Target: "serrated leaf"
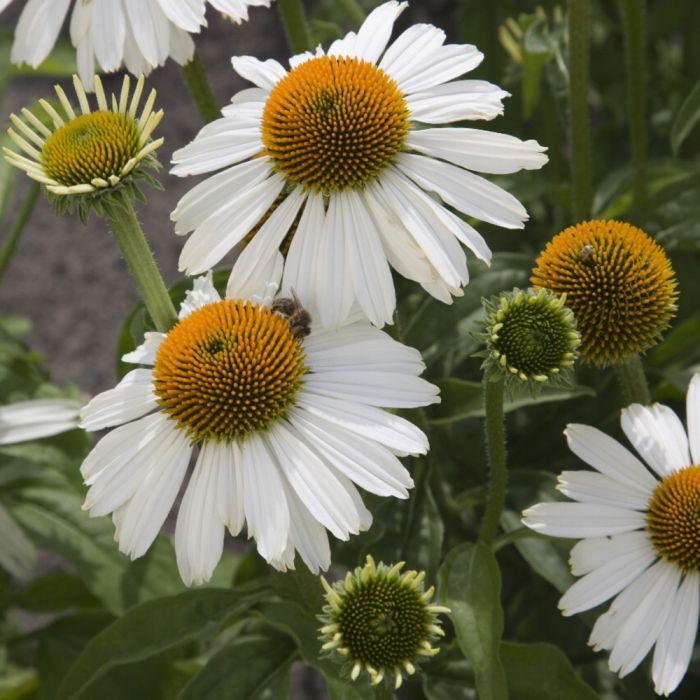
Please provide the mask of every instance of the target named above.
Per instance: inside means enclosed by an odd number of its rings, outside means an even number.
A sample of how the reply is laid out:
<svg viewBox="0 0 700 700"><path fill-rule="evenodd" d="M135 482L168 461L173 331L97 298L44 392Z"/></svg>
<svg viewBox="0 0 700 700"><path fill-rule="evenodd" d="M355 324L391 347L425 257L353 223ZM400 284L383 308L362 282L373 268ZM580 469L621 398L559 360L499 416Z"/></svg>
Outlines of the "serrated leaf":
<svg viewBox="0 0 700 700"><path fill-rule="evenodd" d="M679 150L681 145L692 131L700 118L700 80L694 87L684 101L678 111L674 120L671 130L671 145L673 153L676 154Z"/></svg>
<svg viewBox="0 0 700 700"><path fill-rule="evenodd" d="M482 542L462 544L451 550L441 568L439 576L439 597L442 603L451 609L450 617L455 627L458 643L474 672L478 695L481 700L508 700L508 689L505 673L500 657L500 644L504 621L500 598L501 586L500 571L493 552Z"/></svg>
<svg viewBox="0 0 700 700"><path fill-rule="evenodd" d="M578 676L566 655L555 646L545 643L537 643L523 644L504 641L501 645L501 656L506 672L512 700L580 700L600 700L598 694Z"/></svg>
<svg viewBox="0 0 700 700"><path fill-rule="evenodd" d="M255 700L280 675L284 675L297 655L296 646L289 636L269 630L263 635L239 639L224 647L211 658L207 664L187 685L179 696L177 700L230 700L234 687L236 700Z"/></svg>
<svg viewBox="0 0 700 700"><path fill-rule="evenodd" d="M133 608L92 639L68 672L57 694L57 700L79 699L101 677L115 667L144 660L176 646L187 640L204 637L214 632L222 622L242 601L242 595L232 590L210 589L199 589L147 602Z"/></svg>

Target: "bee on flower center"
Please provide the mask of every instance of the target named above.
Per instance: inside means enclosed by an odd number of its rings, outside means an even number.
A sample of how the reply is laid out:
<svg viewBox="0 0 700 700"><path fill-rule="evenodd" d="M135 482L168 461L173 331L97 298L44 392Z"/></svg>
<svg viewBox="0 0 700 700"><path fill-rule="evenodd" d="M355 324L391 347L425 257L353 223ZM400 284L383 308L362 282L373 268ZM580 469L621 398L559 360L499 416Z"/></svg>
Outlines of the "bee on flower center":
<svg viewBox="0 0 700 700"><path fill-rule="evenodd" d="M282 297L275 300L271 306L271 310L284 318L289 325L292 335L298 339L303 338L309 335L311 331L311 317L308 311L304 308L293 290L291 290L291 297Z"/></svg>

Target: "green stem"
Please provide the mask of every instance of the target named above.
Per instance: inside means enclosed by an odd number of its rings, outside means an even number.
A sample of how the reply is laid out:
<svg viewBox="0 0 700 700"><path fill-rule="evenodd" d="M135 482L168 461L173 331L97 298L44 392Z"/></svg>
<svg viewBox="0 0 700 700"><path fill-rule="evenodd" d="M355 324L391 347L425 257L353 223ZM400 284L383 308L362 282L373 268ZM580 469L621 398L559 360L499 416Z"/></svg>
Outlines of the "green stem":
<svg viewBox="0 0 700 700"><path fill-rule="evenodd" d="M362 8L356 0L337 0L337 4L341 7L343 11L354 25L361 25L364 21L366 17L366 14Z"/></svg>
<svg viewBox="0 0 700 700"><path fill-rule="evenodd" d="M643 207L646 199L646 150L647 138L645 110L645 0L622 0L622 11L625 48L627 99L630 146L634 175L633 184L634 202L637 207Z"/></svg>
<svg viewBox="0 0 700 700"><path fill-rule="evenodd" d="M374 696L375 700L395 700L396 696L395 692L388 687L384 681L374 688Z"/></svg>
<svg viewBox="0 0 700 700"><path fill-rule="evenodd" d="M222 115L198 54L195 52L191 60L181 67L184 80L191 95L198 109L203 120L208 123L217 119Z"/></svg>
<svg viewBox="0 0 700 700"><path fill-rule="evenodd" d="M312 50L312 41L301 0L278 0L276 4L281 18L289 47L294 54L301 53Z"/></svg>
<svg viewBox="0 0 700 700"><path fill-rule="evenodd" d="M646 378L643 365L639 354L634 354L624 363L617 365L616 369L621 386L623 399L626 406L633 403L640 403L644 405L650 405L652 402L649 387Z"/></svg>
<svg viewBox="0 0 700 700"><path fill-rule="evenodd" d="M572 211L574 220L578 222L590 218L592 201L592 163L590 129L588 110L590 31L590 7L589 0L569 0L569 16L568 20L569 38L569 85L570 131L572 155Z"/></svg>
<svg viewBox="0 0 700 700"><path fill-rule="evenodd" d="M2 277L7 267L27 223L30 217L40 191L40 184L33 180L18 213L11 226L7 237L0 251L0 278Z"/></svg>
<svg viewBox="0 0 700 700"><path fill-rule="evenodd" d="M479 534L479 540L488 545L492 545L498 531L500 517L505 504L507 481L504 412L504 381L502 377L494 381L487 375L484 379L485 422L485 435L486 449L489 466L489 486L486 507Z"/></svg>
<svg viewBox="0 0 700 700"><path fill-rule="evenodd" d="M107 201L104 206L104 217L115 237L135 281L144 304L158 331L167 332L177 321L177 315L167 289L164 283L144 233L139 223L132 202L124 197L119 200L115 198Z"/></svg>

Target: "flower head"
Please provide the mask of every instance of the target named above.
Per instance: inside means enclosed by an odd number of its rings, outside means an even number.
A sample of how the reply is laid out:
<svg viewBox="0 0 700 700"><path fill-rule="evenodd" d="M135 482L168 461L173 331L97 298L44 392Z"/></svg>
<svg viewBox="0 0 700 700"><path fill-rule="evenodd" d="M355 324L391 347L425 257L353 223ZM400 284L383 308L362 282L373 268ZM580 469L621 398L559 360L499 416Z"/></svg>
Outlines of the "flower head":
<svg viewBox="0 0 700 700"><path fill-rule="evenodd" d="M418 377L424 367L419 354L359 319L332 330L323 330L293 293L276 295L277 284L263 286L244 279L223 300L212 285L211 275L196 280L180 311L180 321L167 333L148 333L144 344L123 359L144 366L128 373L116 387L95 397L82 411L82 427L88 430L116 428L100 440L81 467L89 489L84 506L94 516L113 513L120 550L134 558L143 555L158 533L184 481L192 454L199 452L176 519L175 546L180 573L187 584L208 581L222 553L225 527L237 535L245 524L261 555L277 569L292 568L296 549L311 570L326 569L331 561L326 529L342 540L368 527L371 520L355 485L378 495L406 498L413 481L396 455L426 453L427 437L409 422L381 409L420 406L437 401L437 388Z"/></svg>
<svg viewBox="0 0 700 700"><path fill-rule="evenodd" d="M415 673L415 664L419 659L435 655L440 651L431 644L443 634L437 614L449 612L448 608L431 604L435 588L424 589L424 573L413 570L400 573L404 562L389 566L380 562L377 566L369 554L364 566L347 573L345 578L330 585L321 577L327 603L323 609L321 633L322 650L330 653L344 663L352 680L356 680L362 670L367 672L373 685L385 680L393 682L395 689L401 686L404 676Z"/></svg>
<svg viewBox="0 0 700 700"><path fill-rule="evenodd" d="M0 406L0 445L10 444L52 436L74 429L78 427L81 402L73 399L56 398L54 399L37 399L22 401Z"/></svg>
<svg viewBox="0 0 700 700"><path fill-rule="evenodd" d="M608 610L597 619L588 642L596 649L610 649L609 668L623 676L635 669L650 650L654 648L652 671L656 692L668 696L680 683L691 659L700 609L700 385L700 375L692 377L687 397L688 435L674 412L665 406L634 404L622 411L622 429L646 464L617 442L596 429L585 425L569 425L565 432L571 450L597 471L563 472L559 477L559 489L575 502L540 503L524 512L524 523L530 528L548 535L583 539L572 548L570 562L573 574L581 577L563 596L559 605L565 616L585 611L614 598Z"/></svg>
<svg viewBox="0 0 700 700"><path fill-rule="evenodd" d="M675 314L678 295L676 280L670 261L661 247L649 236L638 228L624 222L592 220L580 223L564 230L552 239L538 258L531 279L533 285L546 288L558 295L566 293L566 303L575 315L582 338L581 357L584 362L600 366L623 363L632 355L655 345Z"/></svg>
<svg viewBox="0 0 700 700"><path fill-rule="evenodd" d="M73 83L79 106L77 110L60 86L54 86L62 109L57 110L46 100L39 100L45 114L43 120L26 108L22 110L22 116L10 115L13 126L7 132L22 153L3 148L6 161L26 172L29 177L43 184L49 193L58 197L85 195L88 201L94 201L100 194L112 191L116 188L133 187L135 180L142 179L155 183L144 169L159 166L152 153L164 142L162 138L152 140L151 135L163 116L162 110L153 111L156 94L153 89L142 107L140 103L144 85L143 77L139 78L132 95L130 89L131 79L125 75L119 97L112 95L109 103L99 77L94 76L97 110L91 108L83 86L78 77L74 76ZM45 122L52 122L51 128Z"/></svg>
<svg viewBox="0 0 700 700"><path fill-rule="evenodd" d="M445 33L429 24L414 25L389 44L393 23L408 3L389 1L373 10L360 28L323 50L291 57L288 70L276 61L243 56L232 59L235 71L256 85L235 95L220 119L204 127L192 143L174 154L174 174L185 176L226 169L196 186L181 200L172 215L180 235L193 231L180 256L180 269L194 275L215 265L229 250L255 232L233 267L232 278L253 266L265 266L287 244L284 284L297 290L317 312L324 326L342 324L355 301L374 325L391 322L396 302L390 266L448 304L469 279L462 243L488 264L491 252L477 231L448 208L506 228L521 228L528 214L514 197L474 172L499 174L539 168L547 161L540 144L497 133L465 128L433 128L451 122L494 118L501 113L504 90L480 80L455 80L480 64L483 56L474 46L444 45ZM294 227L290 243L286 235Z"/></svg>
<svg viewBox="0 0 700 700"><path fill-rule="evenodd" d="M516 291L504 292L488 301L484 301L486 312L483 337L486 344L484 367L490 374L502 374L516 382L528 382L533 386L554 380L564 380L574 363L580 339L573 314L565 305L565 294L558 298L545 289Z"/></svg>
<svg viewBox="0 0 700 700"><path fill-rule="evenodd" d="M163 65L169 57L182 65L193 57L194 45L189 33L198 33L205 24L206 0L140 0L136 3L119 0L55 0L27 0L17 26L11 56L12 63L27 63L35 68L50 55L71 5L70 38L77 51L78 72L84 85L91 86L96 61L103 72L118 71L123 65L134 75L148 74L154 67ZM235 21L248 20L248 6L269 6L271 0L208 0L212 5ZM0 0L1 12L13 0Z"/></svg>

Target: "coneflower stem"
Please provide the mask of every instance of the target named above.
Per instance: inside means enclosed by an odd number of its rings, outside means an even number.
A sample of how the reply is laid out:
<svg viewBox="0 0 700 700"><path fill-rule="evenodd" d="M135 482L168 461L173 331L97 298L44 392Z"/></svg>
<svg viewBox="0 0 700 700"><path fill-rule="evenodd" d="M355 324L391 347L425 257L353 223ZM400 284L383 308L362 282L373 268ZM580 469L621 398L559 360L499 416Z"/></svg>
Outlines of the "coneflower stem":
<svg viewBox="0 0 700 700"><path fill-rule="evenodd" d="M642 362L639 354L634 354L625 362L617 365L616 368L622 391L622 395L625 406L635 403L639 403L645 405L650 405L652 401Z"/></svg>
<svg viewBox="0 0 700 700"><path fill-rule="evenodd" d="M622 11L626 66L627 105L631 156L634 174L633 185L634 202L637 207L643 207L646 199L646 153L647 133L645 107L645 0L622 0Z"/></svg>
<svg viewBox="0 0 700 700"><path fill-rule="evenodd" d="M574 221L582 221L590 218L592 202L592 163L590 129L588 110L590 32L590 0L569 0L568 26L569 36L569 94L570 132L572 156L572 211Z"/></svg>
<svg viewBox="0 0 700 700"><path fill-rule="evenodd" d="M488 545L492 545L497 534L501 515L505 504L507 481L507 473L505 439L504 408L504 386L505 382L503 377L494 378L487 375L484 379L485 429L485 441L489 472L489 485L486 506L479 534L479 540Z"/></svg>
<svg viewBox="0 0 700 700"><path fill-rule="evenodd" d="M312 50L312 41L301 0L278 0L276 4L281 18L289 47L294 54L301 53Z"/></svg>
<svg viewBox="0 0 700 700"><path fill-rule="evenodd" d="M136 284L144 304L157 330L166 333L177 321L177 314L173 304L130 200L125 197L108 199L103 206L103 215L114 235Z"/></svg>
<svg viewBox="0 0 700 700"><path fill-rule="evenodd" d="M386 686L384 680L374 688L374 696L375 700L395 700L396 695L390 688Z"/></svg>
<svg viewBox="0 0 700 700"><path fill-rule="evenodd" d="M221 116L220 110L198 54L195 52L191 60L181 67L184 80L205 124L213 121Z"/></svg>
<svg viewBox="0 0 700 700"><path fill-rule="evenodd" d="M40 189L39 183L32 181L29 190L26 195L18 213L12 223L9 231L0 251L0 279L4 273L19 241L32 212L38 196Z"/></svg>

